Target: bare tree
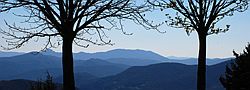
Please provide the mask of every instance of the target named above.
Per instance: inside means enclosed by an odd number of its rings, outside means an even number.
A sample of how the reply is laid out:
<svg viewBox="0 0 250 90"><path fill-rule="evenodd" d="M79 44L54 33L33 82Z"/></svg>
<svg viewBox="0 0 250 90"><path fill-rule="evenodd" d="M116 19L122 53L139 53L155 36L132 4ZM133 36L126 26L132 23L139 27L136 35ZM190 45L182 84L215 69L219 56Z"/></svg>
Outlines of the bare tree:
<svg viewBox="0 0 250 90"><path fill-rule="evenodd" d="M208 35L222 33L220 32L225 32L229 30L230 25L226 25L226 28L220 28L216 27L216 24L222 19L227 16L231 16L233 15L235 11L241 12L246 11L249 0L148 0L149 3L154 6L160 8L161 11L165 11L168 9L174 10L174 14L169 12L166 14L167 20L165 21L169 26L177 28L184 28L189 36L191 32L196 31L198 35L199 39L199 50L198 61L197 82L197 90L205 90L206 86L206 39Z"/></svg>
<svg viewBox="0 0 250 90"><path fill-rule="evenodd" d="M8 26L9 30L0 30L7 42L9 47L3 47L6 49L14 49L19 48L25 44L33 39L44 38L47 40L44 49L58 46L62 44L62 53L63 75L63 86L64 90L75 90L74 76L73 67L72 43L81 47L87 47L91 44L100 45L112 45L111 41L107 39L105 31L115 29L121 30L124 34L128 34L123 31L123 27L122 22L125 19L131 20L138 24L142 25L148 29L158 27L152 25L148 20L144 19L142 13L149 10L150 6L146 6L146 4L142 4L134 3L137 1L127 0L0 0L0 12L9 12L16 8L23 8L21 9L28 13L14 13L16 16L25 18L25 23L30 24L25 27L19 26L15 24L10 24L5 21L7 26Z"/></svg>

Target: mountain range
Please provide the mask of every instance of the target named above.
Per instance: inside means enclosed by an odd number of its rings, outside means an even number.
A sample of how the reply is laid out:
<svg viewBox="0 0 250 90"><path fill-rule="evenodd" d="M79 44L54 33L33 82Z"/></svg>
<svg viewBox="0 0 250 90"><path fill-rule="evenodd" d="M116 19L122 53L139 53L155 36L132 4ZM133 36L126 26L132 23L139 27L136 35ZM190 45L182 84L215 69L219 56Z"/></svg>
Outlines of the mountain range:
<svg viewBox="0 0 250 90"><path fill-rule="evenodd" d="M140 50L138 49L134 50L124 49L117 49L108 51L104 52L89 53L81 52L72 54L74 55L74 60L88 60L94 58L105 60L115 63L124 64L132 66L139 66L152 64L166 62L180 63L190 65L196 65L197 63L197 59L195 58L182 57L178 58L178 57L169 56L169 58L158 54L151 51ZM208 58L207 61L207 65L213 65L218 63L223 62L230 59L231 58L221 58L223 59L218 58L214 58L212 59ZM60 52L56 52L50 49L45 50L47 51L41 52L40 53L44 55L53 56L61 58L61 54ZM25 53L15 52L0 52L0 57L11 56L20 55ZM172 59L169 59L170 58Z"/></svg>
<svg viewBox="0 0 250 90"><path fill-rule="evenodd" d="M167 90L194 90L196 83L196 59L194 58L183 59L181 60L169 59L165 57L150 51L138 50L128 50L118 49L110 51L95 53L75 53L75 57L78 57L74 61L75 75L76 85L79 90ZM24 84L19 82L27 83L46 78L47 71L55 78L53 80L57 83L62 83L62 69L60 53L51 50L49 51L40 53L34 52L11 55L10 53L8 57L0 57L0 80L5 80L0 82L0 90L7 90L4 88L13 87L18 87L23 88L21 90L27 90L27 87L20 87ZM223 89L219 82L218 78L224 73L225 66L230 58L220 59L214 58L216 59L207 59L208 64L207 69L207 90L219 90ZM79 58L85 56L85 58Z"/></svg>

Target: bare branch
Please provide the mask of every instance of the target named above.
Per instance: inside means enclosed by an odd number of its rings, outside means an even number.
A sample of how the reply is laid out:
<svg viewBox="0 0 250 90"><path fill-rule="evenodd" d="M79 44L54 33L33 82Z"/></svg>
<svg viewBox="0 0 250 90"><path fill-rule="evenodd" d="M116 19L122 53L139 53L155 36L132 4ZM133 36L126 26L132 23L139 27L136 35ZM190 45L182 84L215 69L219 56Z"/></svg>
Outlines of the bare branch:
<svg viewBox="0 0 250 90"><path fill-rule="evenodd" d="M15 8L22 8L27 12L24 14L20 14L17 12L14 13L15 16L21 17L25 19L22 23L27 23L33 27L28 28L25 26L18 26L16 23L12 24L5 23L9 28L9 30L1 30L1 33L8 39L6 43L11 43L12 46L17 46L14 48L18 48L22 46L33 38L46 37L47 41L44 47L52 47L53 43L50 39L55 38L59 38L56 36L60 36L63 38L70 38L70 40L74 40L74 43L79 46L84 47L90 45L86 43L98 45L113 45L104 32L114 29L121 30L123 34L128 35L132 35L132 33L126 33L123 24L123 20L132 20L137 24L141 25L147 29L158 29L156 28L162 24L155 25L144 17L143 13L151 10L151 5L143 4L135 4L133 0L0 0L0 12L11 12ZM86 37L93 37L97 40L90 39L86 39ZM80 43L84 43L84 45L80 45ZM17 40L13 42L10 40Z"/></svg>

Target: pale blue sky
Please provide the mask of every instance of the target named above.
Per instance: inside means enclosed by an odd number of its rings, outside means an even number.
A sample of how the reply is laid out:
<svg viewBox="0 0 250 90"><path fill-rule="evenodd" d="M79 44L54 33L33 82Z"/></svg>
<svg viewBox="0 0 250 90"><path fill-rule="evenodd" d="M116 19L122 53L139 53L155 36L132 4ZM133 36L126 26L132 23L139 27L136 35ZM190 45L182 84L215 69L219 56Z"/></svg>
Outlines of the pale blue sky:
<svg viewBox="0 0 250 90"><path fill-rule="evenodd" d="M116 45L112 46L99 46L91 45L87 48L74 47L74 52L99 52L106 51L114 49L138 49L147 50L155 52L164 56L172 56L193 57L197 57L198 49L198 41L197 36L195 31L188 37L183 29L177 29L168 27L165 25L161 26L159 30L166 31L165 35L153 30L145 30L143 27L130 22L124 22L124 27L125 31L134 33L131 35L124 35L121 31L117 30L108 31L107 34L112 41ZM207 56L211 58L232 57L232 50L239 52L241 52L250 40L250 31L249 26L250 26L249 22L250 18L250 9L245 12L241 13L235 13L235 15L231 17L227 17L222 20L217 26L223 27L228 24L232 25L231 26L229 32L223 33L216 35L212 35L208 36L207 45ZM13 50L11 51L28 52L41 49L41 43L30 42L23 47L19 49ZM11 22L15 21L16 22L21 20L9 14L0 14L0 24L2 29L6 29L6 27L3 20L5 19L6 21ZM166 19L163 17L164 13L153 12L149 15L149 19L160 21ZM1 37L0 42L4 45L4 41ZM61 47L52 50L60 51Z"/></svg>

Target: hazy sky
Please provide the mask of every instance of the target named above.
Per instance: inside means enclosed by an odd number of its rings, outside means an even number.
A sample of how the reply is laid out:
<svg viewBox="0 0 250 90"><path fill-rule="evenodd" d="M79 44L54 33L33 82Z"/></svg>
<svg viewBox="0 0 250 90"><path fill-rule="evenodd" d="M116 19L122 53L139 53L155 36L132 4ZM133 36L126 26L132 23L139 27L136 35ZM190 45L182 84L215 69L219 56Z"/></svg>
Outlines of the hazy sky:
<svg viewBox="0 0 250 90"><path fill-rule="evenodd" d="M133 35L126 35L122 34L122 32L118 30L114 30L106 32L106 33L115 45L113 46L99 46L91 45L87 48L82 48L75 46L74 48L74 52L100 52L115 49L138 49L147 50L155 52L164 56L172 56L193 57L197 57L198 49L198 41L196 32L193 32L189 37L183 29L177 29L168 27L165 25L161 26L159 30L166 31L165 35L154 30L145 30L143 27L127 21L124 21L124 27L125 31L129 33L133 33ZM232 57L232 51L234 50L238 52L241 52L250 40L250 30L249 26L250 18L250 10L245 11L247 12L241 13L235 13L235 15L231 17L227 17L220 21L217 26L221 27L225 27L225 25L230 24L231 26L229 32L223 33L216 35L212 35L208 36L207 45L207 56L211 58ZM40 50L42 45L39 43L30 42L20 49L12 50L13 51L28 52L36 50ZM0 14L0 24L2 29L6 29L4 22L4 20L11 22L17 22L21 20L9 14ZM152 12L148 16L148 18L157 21L161 21L165 19L165 17L163 17L164 13L158 12ZM1 45L5 45L4 40L0 38ZM52 50L61 51L61 47Z"/></svg>

